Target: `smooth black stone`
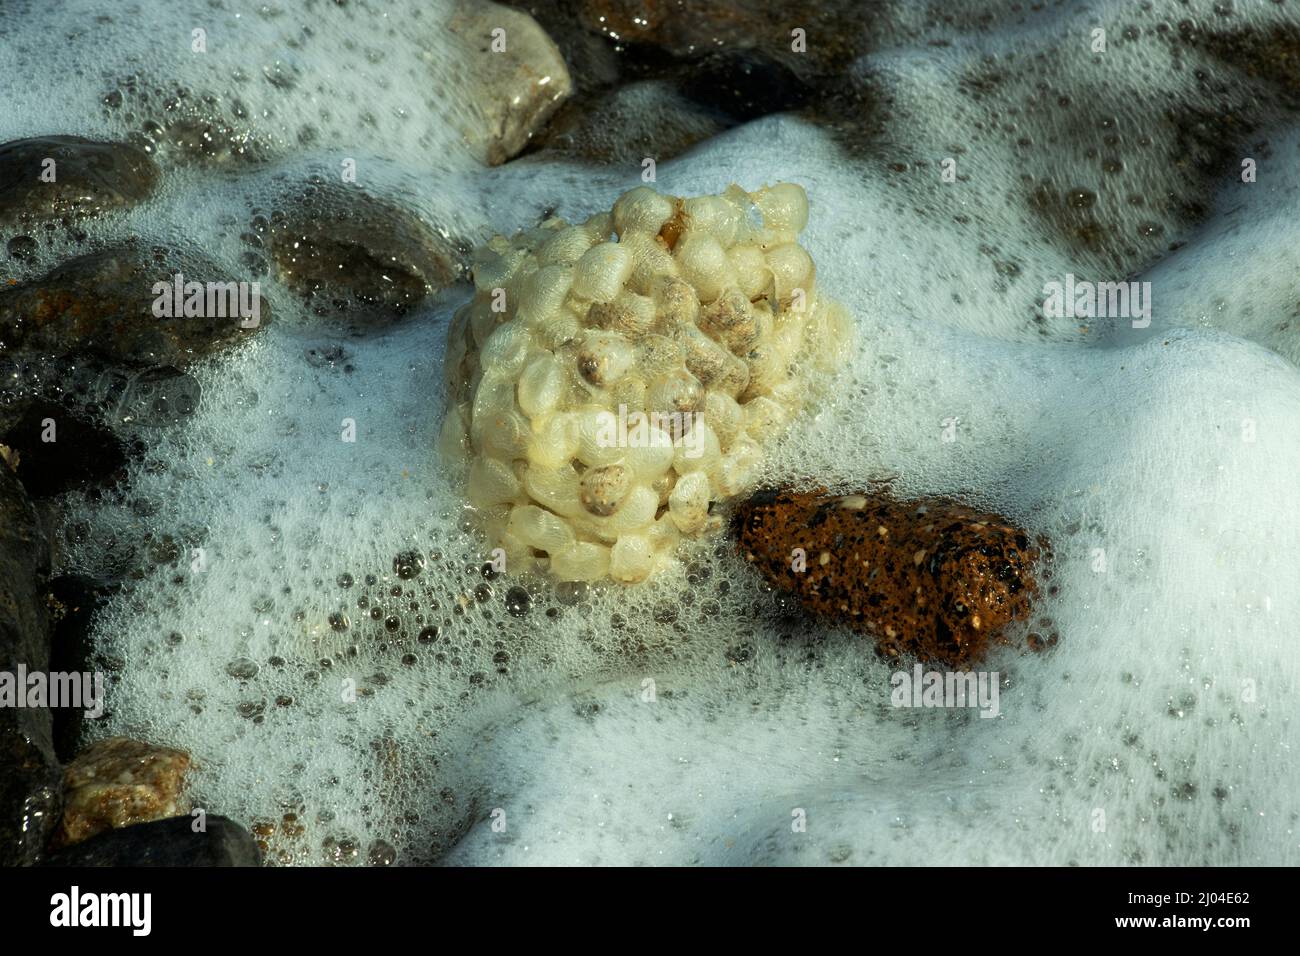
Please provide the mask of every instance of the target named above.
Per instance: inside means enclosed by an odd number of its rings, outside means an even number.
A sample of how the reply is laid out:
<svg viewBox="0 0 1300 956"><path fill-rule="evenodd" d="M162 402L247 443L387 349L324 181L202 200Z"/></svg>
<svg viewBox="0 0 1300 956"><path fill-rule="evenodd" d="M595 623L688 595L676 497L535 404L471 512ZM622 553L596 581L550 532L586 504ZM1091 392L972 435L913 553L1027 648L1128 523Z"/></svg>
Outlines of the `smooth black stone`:
<svg viewBox="0 0 1300 956"><path fill-rule="evenodd" d="M256 867L261 865L261 855L251 833L226 817L208 815L205 832L193 832L194 818L187 815L110 830L77 844L62 849L47 856L40 865L47 867Z"/></svg>

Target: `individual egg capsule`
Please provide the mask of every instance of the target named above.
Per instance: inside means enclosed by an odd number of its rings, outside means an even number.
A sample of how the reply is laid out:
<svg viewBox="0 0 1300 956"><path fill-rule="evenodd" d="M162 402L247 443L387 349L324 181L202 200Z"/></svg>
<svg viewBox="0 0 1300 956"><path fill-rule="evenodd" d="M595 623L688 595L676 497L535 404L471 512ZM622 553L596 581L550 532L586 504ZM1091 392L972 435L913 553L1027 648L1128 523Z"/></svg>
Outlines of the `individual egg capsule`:
<svg viewBox="0 0 1300 956"><path fill-rule="evenodd" d="M608 575L610 564L610 549L594 542L577 541L572 547L551 556L550 571L555 578L562 582L585 581L589 582L598 580Z"/></svg>
<svg viewBox="0 0 1300 956"><path fill-rule="evenodd" d="M762 452L757 443L741 438L726 455L721 457L709 473L713 487L724 498L735 497L749 490L756 484L763 457Z"/></svg>
<svg viewBox="0 0 1300 956"><path fill-rule="evenodd" d="M567 226L557 231L543 242L537 250L537 261L543 267L557 266L565 267L574 265L596 241L588 230L579 226Z"/></svg>
<svg viewBox="0 0 1300 956"><path fill-rule="evenodd" d="M649 526L645 534L655 552L656 560L656 568L662 567L665 563L671 560L681 543L682 534L666 511Z"/></svg>
<svg viewBox="0 0 1300 956"><path fill-rule="evenodd" d="M739 222L743 217L743 212L734 204L722 196L703 196L684 199L683 211L687 221L688 233L700 231L708 233L724 247L730 246L734 242Z"/></svg>
<svg viewBox="0 0 1300 956"><path fill-rule="evenodd" d="M805 301L812 296L813 266L811 258L806 251L796 243L791 242L776 246L767 251L767 261L775 279L776 293L783 306L790 303L795 289L802 289L802 297Z"/></svg>
<svg viewBox="0 0 1300 956"><path fill-rule="evenodd" d="M685 368L678 367L653 380L648 388L646 405L652 414L676 413L690 415L703 409L706 392L698 379Z"/></svg>
<svg viewBox="0 0 1300 956"><path fill-rule="evenodd" d="M496 410L472 422L470 433L476 447L508 460L525 456L532 440L532 432L527 419L517 411L511 409L506 411Z"/></svg>
<svg viewBox="0 0 1300 956"><path fill-rule="evenodd" d="M616 242L602 242L590 248L573 267L572 294L580 299L596 302L609 302L616 298L623 288L631 272L633 264L632 256L627 248Z"/></svg>
<svg viewBox="0 0 1300 956"><path fill-rule="evenodd" d="M587 324L599 329L616 332L632 340L637 340L649 333L655 324L656 316L655 302L651 298L625 289L610 303L592 303L587 315Z"/></svg>
<svg viewBox="0 0 1300 956"><path fill-rule="evenodd" d="M522 505L511 510L507 531L532 548L551 554L559 553L572 546L576 539L572 528L563 518L535 505Z"/></svg>
<svg viewBox="0 0 1300 956"><path fill-rule="evenodd" d="M760 340L766 343L787 361L794 359L803 348L806 340L806 321L804 317L791 313L784 313L788 317L777 323L773 323L768 312L764 334ZM817 343L809 343L816 347Z"/></svg>
<svg viewBox="0 0 1300 956"><path fill-rule="evenodd" d="M707 520L711 490L709 480L705 472L699 471L681 475L668 499L670 519L683 534L693 535L702 530Z"/></svg>
<svg viewBox="0 0 1300 956"><path fill-rule="evenodd" d="M803 231L808 221L808 197L802 186L792 183L779 183L773 186L761 189L750 195L763 218L764 225L772 229L788 231L797 234Z"/></svg>
<svg viewBox="0 0 1300 956"><path fill-rule="evenodd" d="M501 548L506 552L506 568L524 569L531 567L535 561L527 544L521 541L507 530L510 513L514 509L509 505L497 505L489 508L480 509L478 517L490 550Z"/></svg>
<svg viewBox="0 0 1300 956"><path fill-rule="evenodd" d="M475 287L480 293L490 293L495 289L504 287L514 276L521 266L533 257L524 249L510 249L499 251L490 247L476 254L471 266L471 273Z"/></svg>
<svg viewBox="0 0 1300 956"><path fill-rule="evenodd" d="M470 306L468 317L468 321L473 347L480 348L501 323L509 319L509 315L505 312L494 311L486 300L475 300Z"/></svg>
<svg viewBox="0 0 1300 956"><path fill-rule="evenodd" d="M442 460L450 465L463 465L470 455L470 444L467 425L468 406L457 404L449 407L440 430L438 450Z"/></svg>
<svg viewBox="0 0 1300 956"><path fill-rule="evenodd" d="M723 290L736 284L734 271L723 247L715 236L708 232L690 229L677 244L674 254L682 277L692 285L701 303L712 302Z"/></svg>
<svg viewBox="0 0 1300 956"><path fill-rule="evenodd" d="M589 467L600 467L620 461L625 451L627 428L627 420L613 411L596 406L586 406L571 413L576 426L577 439L576 458Z"/></svg>
<svg viewBox="0 0 1300 956"><path fill-rule="evenodd" d="M759 441L765 441L781 432L788 423L790 414L786 407L768 396L758 396L742 406L744 413L744 428L750 437Z"/></svg>
<svg viewBox="0 0 1300 956"><path fill-rule="evenodd" d="M653 522L659 508L658 494L646 484L633 484L628 491L618 509L608 516L597 516L585 511L573 517L575 527L584 534L609 543L613 542L622 534L643 529Z"/></svg>
<svg viewBox="0 0 1300 956"><path fill-rule="evenodd" d="M559 311L563 306L572 284L572 268L555 265L548 265L528 274L527 278L520 284L519 300L515 313L518 321L532 329Z"/></svg>
<svg viewBox="0 0 1300 956"><path fill-rule="evenodd" d="M572 414L559 412L534 422L533 433L526 455L529 462L545 469L556 469L568 467L579 451L579 423Z"/></svg>
<svg viewBox="0 0 1300 956"><path fill-rule="evenodd" d="M749 374L746 363L695 327L679 327L674 341L681 347L688 370L708 389L722 391L734 397L740 394L748 384Z"/></svg>
<svg viewBox="0 0 1300 956"><path fill-rule="evenodd" d="M592 238L593 242L608 242L613 234L613 223L612 214L608 211L604 211L592 215L581 224L581 228Z"/></svg>
<svg viewBox="0 0 1300 956"><path fill-rule="evenodd" d="M635 351L627 339L618 333L595 330L587 330L574 351L575 368L583 381L596 388L606 388L621 379L632 366L635 356Z"/></svg>
<svg viewBox="0 0 1300 956"><path fill-rule="evenodd" d="M663 276L676 276L677 265L669 249L659 238L640 233L630 233L619 240L619 244L627 249L632 259L632 267L625 286L626 289L645 295L651 294L657 280Z"/></svg>
<svg viewBox="0 0 1300 956"><path fill-rule="evenodd" d="M674 451L672 465L681 480L682 476L697 471L707 471L714 467L721 456L720 442L707 421L697 421Z"/></svg>
<svg viewBox="0 0 1300 956"><path fill-rule="evenodd" d="M582 334L583 327L578 317L566 306L540 322L536 327L537 343L550 350L556 350L576 341Z"/></svg>
<svg viewBox="0 0 1300 956"><path fill-rule="evenodd" d="M534 355L519 377L516 391L518 405L531 420L551 414L559 403L566 384L564 370L559 360L550 351Z"/></svg>
<svg viewBox="0 0 1300 956"><path fill-rule="evenodd" d="M620 238L630 232L657 234L665 223L674 215L675 198L662 195L647 186L639 186L625 193L615 202L612 212L613 228Z"/></svg>
<svg viewBox="0 0 1300 956"><path fill-rule="evenodd" d="M471 466L467 486L467 495L471 504L480 508L512 501L520 495L520 485L512 468L505 462L496 458L479 456Z"/></svg>
<svg viewBox="0 0 1300 956"><path fill-rule="evenodd" d="M725 451L744 427L744 416L742 407L728 394L718 391L709 391L706 396L703 414L705 419L717 435L721 448Z"/></svg>
<svg viewBox="0 0 1300 956"><path fill-rule="evenodd" d="M601 517L608 517L618 510L632 488L632 477L631 470L621 462L601 467L587 469L582 475L579 481L578 499L581 505L588 513Z"/></svg>
<svg viewBox="0 0 1300 956"><path fill-rule="evenodd" d="M853 326L848 312L841 304L819 297L805 332L805 341L809 343L814 365L822 372L830 372L841 366L854 344Z"/></svg>
<svg viewBox="0 0 1300 956"><path fill-rule="evenodd" d="M616 409L622 406L635 409L644 407L646 403L647 387L645 380L642 376L634 372L625 375L604 392L605 404L612 409Z"/></svg>
<svg viewBox="0 0 1300 956"><path fill-rule="evenodd" d="M738 287L750 301L763 296L772 280L772 273L762 249L756 244L737 244L726 251L735 273Z"/></svg>
<svg viewBox="0 0 1300 956"><path fill-rule="evenodd" d="M749 373L749 381L743 392L737 398L743 406L758 396L770 394L772 388L789 377L789 362L781 352L770 343L760 343L747 354L745 360Z"/></svg>
<svg viewBox="0 0 1300 956"><path fill-rule="evenodd" d="M532 338L527 329L517 322L507 321L498 325L483 344L479 356L479 363L486 370L490 370L504 378L515 378L522 370L530 349Z"/></svg>
<svg viewBox="0 0 1300 956"><path fill-rule="evenodd" d="M656 414L652 416L639 412L634 412L627 416L627 446L622 460L636 481L650 483L662 476L674 463L674 437L660 426L673 424L663 416ZM682 428L679 415L678 428Z"/></svg>
<svg viewBox="0 0 1300 956"><path fill-rule="evenodd" d="M482 447L477 432L482 429L492 417L506 414L514 408L514 384L509 378L488 370L480 379L475 388L469 420L471 439L476 447Z"/></svg>
<svg viewBox="0 0 1300 956"><path fill-rule="evenodd" d="M793 418L802 408L807 397L809 382L793 376L773 386L765 396L778 403L785 411L787 421Z"/></svg>
<svg viewBox="0 0 1300 956"><path fill-rule="evenodd" d="M701 330L728 348L733 354L742 355L752 348L759 337L759 328L756 312L747 295L738 289L730 289L721 294L716 300L702 309L699 326Z"/></svg>
<svg viewBox="0 0 1300 956"><path fill-rule="evenodd" d="M700 302L693 287L685 280L675 275L661 275L655 279L651 291L651 297L655 303L658 327L666 334L670 334L679 327L695 327L700 311Z"/></svg>
<svg viewBox="0 0 1300 956"><path fill-rule="evenodd" d="M650 483L649 487L657 495L660 509L667 505L669 496L675 485L677 478L676 474L671 468L662 475Z"/></svg>
<svg viewBox="0 0 1300 956"><path fill-rule="evenodd" d="M664 335L650 334L638 342L635 366L638 372L650 381L670 374L684 366L684 358L681 348L671 339Z"/></svg>
<svg viewBox="0 0 1300 956"><path fill-rule="evenodd" d="M636 583L648 577L654 569L655 561L654 546L645 534L628 533L620 536L611 549L609 573L614 579L624 583Z"/></svg>
<svg viewBox="0 0 1300 956"><path fill-rule="evenodd" d="M524 473L523 488L534 501L545 508L561 516L572 517L582 510L580 498L580 478L568 461L552 469L531 463Z"/></svg>

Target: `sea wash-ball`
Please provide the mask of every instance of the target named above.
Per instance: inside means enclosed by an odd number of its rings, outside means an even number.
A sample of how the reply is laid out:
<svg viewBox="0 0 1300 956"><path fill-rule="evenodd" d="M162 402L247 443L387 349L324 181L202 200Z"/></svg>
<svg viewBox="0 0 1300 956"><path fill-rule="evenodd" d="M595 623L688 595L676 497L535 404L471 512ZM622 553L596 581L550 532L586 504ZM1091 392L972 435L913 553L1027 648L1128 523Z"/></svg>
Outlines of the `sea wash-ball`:
<svg viewBox="0 0 1300 956"><path fill-rule="evenodd" d="M562 581L641 581L672 559L682 540L714 532L722 525L711 506L749 491L759 475L764 449L816 394L820 378L840 365L850 345L851 325L845 309L818 293L813 260L797 242L808 216L807 195L797 184L784 183L749 193L732 184L722 195L681 199L641 186L622 195L611 209L574 226L556 217L512 238L496 237L474 254L475 296L452 321L446 357L449 408L440 439L443 456L464 474L467 501L477 514L492 548L504 548L510 571L540 566Z"/></svg>

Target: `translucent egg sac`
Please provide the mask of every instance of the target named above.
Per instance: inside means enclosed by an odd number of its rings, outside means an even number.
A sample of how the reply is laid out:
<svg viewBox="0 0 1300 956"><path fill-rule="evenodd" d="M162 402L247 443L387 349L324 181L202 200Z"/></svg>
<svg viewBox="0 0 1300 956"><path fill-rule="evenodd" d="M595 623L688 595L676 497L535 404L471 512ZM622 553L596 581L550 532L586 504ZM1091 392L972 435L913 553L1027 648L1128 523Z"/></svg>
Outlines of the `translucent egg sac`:
<svg viewBox="0 0 1300 956"><path fill-rule="evenodd" d="M510 570L542 568L562 581L590 581L609 576L626 584L644 580L674 558L683 539L714 533L722 526L712 506L753 489L767 445L794 420L845 358L852 340L847 310L817 292L815 264L797 240L808 219L808 196L797 184L782 183L750 193L733 184L720 195L682 199L641 186L620 196L611 208L574 226L557 217L511 238L497 236L473 254L474 298L457 312L450 329L446 363L449 408L440 439L443 458L464 474L465 492L493 549L503 548Z"/></svg>

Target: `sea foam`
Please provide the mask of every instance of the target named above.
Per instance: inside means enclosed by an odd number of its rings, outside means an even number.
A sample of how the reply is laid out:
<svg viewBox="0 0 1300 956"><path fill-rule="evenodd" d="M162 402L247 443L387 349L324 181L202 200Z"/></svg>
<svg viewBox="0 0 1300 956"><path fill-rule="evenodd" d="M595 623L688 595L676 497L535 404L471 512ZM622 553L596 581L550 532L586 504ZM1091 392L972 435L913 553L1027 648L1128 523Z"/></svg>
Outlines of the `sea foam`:
<svg viewBox="0 0 1300 956"><path fill-rule="evenodd" d="M1297 208L1294 135L1264 106L1275 161L1257 183L1193 181L1204 219L1159 209L1106 221L1120 231L1160 218L1158 242L1110 238L1081 248L1068 212L1041 212L1021 177L1159 204L1173 177L1164 154L1137 141L1176 135L1150 103L1195 103L1199 89L1157 27L1183 14L1103 2L1025 13L995 4L988 31L911 22L903 11L852 75L889 96L888 141L856 146L797 116L766 116L658 164L656 188L684 196L792 180L806 187L812 212L804 238L825 291L852 311L859 348L834 393L783 436L764 466L767 481L813 480L846 490L889 477L900 494L951 494L1000 511L1054 540L1054 593L1039 608L1062 637L1047 654L998 654L986 665L1001 674L1000 716L890 706L890 666L861 637L789 618L723 540L690 546L678 566L646 585L559 593L541 581L483 578L484 551L433 451L443 411L441 355L448 319L469 293L454 287L396 326L340 340L267 276L278 319L233 353L196 369L203 401L184 427L156 433L123 501L67 501L63 570L129 576L95 626L97 652L112 668L107 717L94 727L190 750L195 803L260 828L275 863L791 863L1296 864L1300 661L1293 637L1300 540L1292 491L1300 465L1300 382L1292 336ZM96 3L10 3L0 37L8 62L0 140L52 132L121 137L158 103L106 112L100 99L130 72L241 103L251 135L267 144L265 164L167 168L160 194L128 215L91 226L92 243L131 233L199 246L238 276L246 221L310 174L336 175L341 157L359 157L359 184L470 240L536 225L549 211L579 221L640 182L641 166L591 168L540 153L488 170L452 130L467 114L442 7L428 4L318 4L309 16L264 4L157 3L103 22ZM1042 321L1042 285L1068 274L1119 281L1132 273L1153 283L1153 325ZM1286 13L1239 1L1232 28L1263 30ZM1110 27L1114 57L1098 61L1087 45L1095 23ZM1110 130L1121 132L1122 174L1101 171ZM416 549L425 561L418 576L402 578L393 559ZM208 54L189 52L193 27L207 26ZM1213 77L1245 90L1234 68L1210 66ZM942 180L943 159L956 158L957 180Z"/></svg>

